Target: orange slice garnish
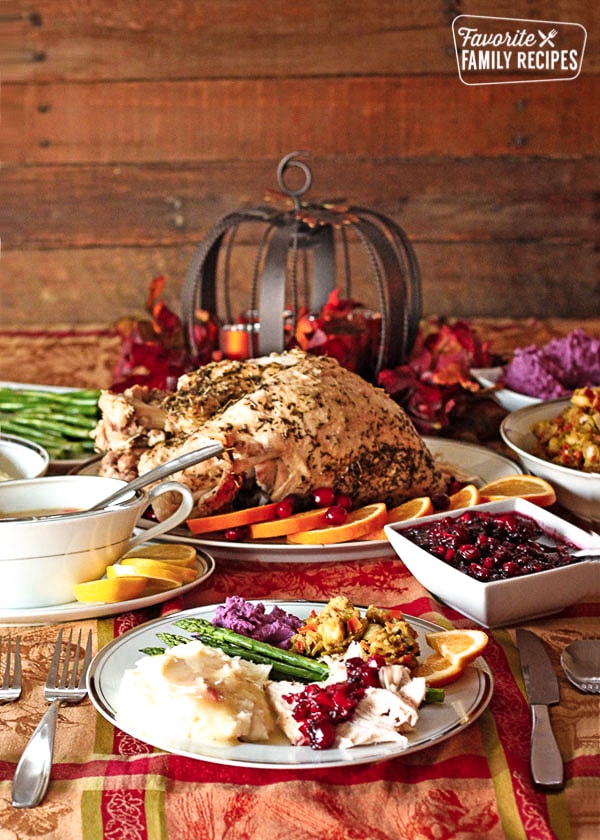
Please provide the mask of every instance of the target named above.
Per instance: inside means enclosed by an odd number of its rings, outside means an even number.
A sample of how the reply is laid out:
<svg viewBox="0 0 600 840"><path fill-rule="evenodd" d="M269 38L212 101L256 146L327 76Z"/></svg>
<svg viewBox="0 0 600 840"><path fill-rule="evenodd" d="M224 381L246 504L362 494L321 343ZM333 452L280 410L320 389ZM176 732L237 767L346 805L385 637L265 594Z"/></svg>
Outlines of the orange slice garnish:
<svg viewBox="0 0 600 840"><path fill-rule="evenodd" d="M403 521L428 515L434 512L433 504L430 497L426 496L422 497L416 497L390 509L387 514L387 520L388 524L394 522Z"/></svg>
<svg viewBox="0 0 600 840"><path fill-rule="evenodd" d="M296 544L308 544L312 545L340 543L357 540L369 532L381 529L387 521L387 510L384 503L376 503L362 507L350 512L344 524L336 526L328 526L292 534L287 537L288 542Z"/></svg>
<svg viewBox="0 0 600 840"><path fill-rule="evenodd" d="M475 485L471 484L468 484L449 497L449 510L454 510L465 507L470 507L479 504L481 500L481 493Z"/></svg>
<svg viewBox="0 0 600 840"><path fill-rule="evenodd" d="M200 534L240 527L273 519L278 503L269 503L267 504L231 512L190 519L186 523L193 534Z"/></svg>
<svg viewBox="0 0 600 840"><path fill-rule="evenodd" d="M425 638L430 647L453 665L464 667L476 659L483 651L488 643L488 636L484 631L473 629L457 629L426 634Z"/></svg>
<svg viewBox="0 0 600 840"><path fill-rule="evenodd" d="M452 664L438 653L434 653L421 662L411 673L411 677L424 677L427 684L433 687L439 687L444 686L458 679L464 671L465 667Z"/></svg>
<svg viewBox="0 0 600 840"><path fill-rule="evenodd" d="M250 525L249 532L250 537L254 539L266 539L289 535L297 533L301 531L306 531L323 526L326 522L325 515L327 508L323 507L312 510L305 511L286 517L279 518L268 521L255 523Z"/></svg>
<svg viewBox="0 0 600 840"><path fill-rule="evenodd" d="M519 497L543 507L551 505L556 501L556 493L551 484L544 479L530 474L516 474L501 477L492 481L480 488L479 493L483 501Z"/></svg>
<svg viewBox="0 0 600 840"><path fill-rule="evenodd" d="M387 513L387 524L425 516L434 512L433 504L429 496L423 497L416 497L390 509ZM383 528L379 528L359 538L361 541L374 540L387 540L387 536Z"/></svg>

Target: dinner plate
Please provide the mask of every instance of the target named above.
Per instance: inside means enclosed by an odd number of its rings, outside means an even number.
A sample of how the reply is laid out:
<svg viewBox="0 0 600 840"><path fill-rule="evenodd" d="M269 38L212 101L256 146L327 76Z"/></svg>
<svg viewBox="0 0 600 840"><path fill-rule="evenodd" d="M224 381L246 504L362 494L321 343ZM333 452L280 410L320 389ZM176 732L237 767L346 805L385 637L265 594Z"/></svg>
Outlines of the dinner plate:
<svg viewBox="0 0 600 840"><path fill-rule="evenodd" d="M408 735L408 746L403 746L397 743L379 744L344 749L313 750L309 747L295 747L278 739L272 742L242 743L232 746L201 744L170 740L155 729L150 733L144 731L141 723L122 723L118 711L118 696L122 676L125 670L133 667L141 656L140 649L157 645L157 632L171 632L181 635L183 631L174 624L181 617L199 617L212 620L217 605L188 610L149 622L128 631L111 642L96 655L89 669L88 686L90 699L100 714L127 734L161 750L214 763L245 767L277 769L314 769L377 762L409 754L438 743L460 732L476 720L486 708L492 696L493 681L489 668L481 657L472 666L468 667L460 678L446 687L444 703L440 704L423 704L416 730ZM314 609L320 612L325 603L298 601L262 601L268 610L275 605L303 619ZM406 615L406 619L417 632L423 658L432 652L425 640L425 633L442 630L439 626L419 618Z"/></svg>
<svg viewBox="0 0 600 840"><path fill-rule="evenodd" d="M84 390L86 389L63 386L57 386L9 381L0 381L0 387L9 388L16 390L20 389L37 390L58 393L65 393L76 390ZM78 458L66 459L50 459L49 468L49 473L63 473L75 470L84 465L90 458L90 452Z"/></svg>
<svg viewBox="0 0 600 840"><path fill-rule="evenodd" d="M18 624L49 623L80 620L91 618L103 617L149 607L180 596L201 584L213 574L215 567L215 561L211 555L202 551L197 551L197 575L196 579L179 587L129 600L109 603L85 603L76 601L47 607L11 609L0 608L0 622L10 624Z"/></svg>
<svg viewBox="0 0 600 840"><path fill-rule="evenodd" d="M306 546L290 544L281 539L259 542L236 542L217 537L196 537L185 527L180 526L160 536L159 542L184 542L206 550L217 560L228 561L236 560L269 563L314 563L364 561L372 558L393 557L395 552L386 540L366 540L327 545ZM425 442L437 461L445 468L474 483L482 485L503 476L522 472L522 468L514 461L482 446L437 437L424 437ZM97 461L92 461L77 472L94 475L99 467ZM143 529L150 528L155 522L142 519L137 527Z"/></svg>

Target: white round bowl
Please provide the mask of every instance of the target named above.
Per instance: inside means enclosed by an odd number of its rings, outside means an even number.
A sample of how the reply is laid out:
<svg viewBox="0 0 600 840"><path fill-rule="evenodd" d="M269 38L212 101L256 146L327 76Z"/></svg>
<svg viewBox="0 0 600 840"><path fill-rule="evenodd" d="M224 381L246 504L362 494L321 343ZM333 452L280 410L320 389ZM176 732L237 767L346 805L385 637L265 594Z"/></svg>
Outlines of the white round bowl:
<svg viewBox="0 0 600 840"><path fill-rule="evenodd" d="M14 609L47 607L74 601L73 585L102 577L107 567L136 545L154 539L184 521L193 509L193 498L189 490L177 482L166 481L153 487L148 491L138 491L122 502L96 512L85 512L92 506L127 484L122 480L96 476L57 476L0 483L0 608ZM178 509L172 516L136 536L132 536L137 522L154 498L165 493L178 493L182 499ZM60 515L32 518L31 513L37 511L74 511Z"/></svg>
<svg viewBox="0 0 600 840"><path fill-rule="evenodd" d="M568 399L545 402L510 413L501 423L500 432L504 441L519 459L526 472L537 475L551 483L555 489L559 504L579 518L588 526L595 529L600 528L600 473L589 473L557 464L532 454L538 442L531 429L535 422L555 418L571 403Z"/></svg>
<svg viewBox="0 0 600 840"><path fill-rule="evenodd" d="M5 480L13 480L37 478L46 474L50 460L48 452L42 447L33 442L15 435L0 434L0 479ZM2 479L5 474L9 479Z"/></svg>
<svg viewBox="0 0 600 840"><path fill-rule="evenodd" d="M457 517L467 509L442 512L415 520L384 526L387 537L401 560L417 580L439 600L483 626L494 627L526 621L557 612L599 590L598 559L583 560L561 567L502 580L483 582L471 577L420 547L404 536L403 531L416 525L439 520L447 516ZM545 530L582 548L600 548L600 539L548 511L525 500L519 498L482 504L468 510L486 510L496 513L516 511L537 520Z"/></svg>
<svg viewBox="0 0 600 840"><path fill-rule="evenodd" d="M506 388L498 388L493 393L494 399L507 411L511 412L527 406L538 404L542 401L538 398L528 395ZM470 370L471 375L485 388L495 388L503 372L503 367L495 367L491 368L479 368Z"/></svg>

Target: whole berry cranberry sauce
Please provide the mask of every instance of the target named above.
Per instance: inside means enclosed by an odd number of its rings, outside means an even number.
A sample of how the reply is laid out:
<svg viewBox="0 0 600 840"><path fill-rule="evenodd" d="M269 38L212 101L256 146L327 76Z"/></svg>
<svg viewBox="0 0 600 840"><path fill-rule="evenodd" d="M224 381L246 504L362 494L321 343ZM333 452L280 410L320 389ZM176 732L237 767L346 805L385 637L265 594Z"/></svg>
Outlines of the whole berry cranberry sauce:
<svg viewBox="0 0 600 840"><path fill-rule="evenodd" d="M456 517L446 516L436 521L401 530L402 535L430 553L462 572L480 581L493 581L507 579L567 565L579 561L569 553L575 547L546 531L531 517L515 512L497 514L484 511L466 511ZM552 541L552 545L546 545L537 541L543 536Z"/></svg>
<svg viewBox="0 0 600 840"><path fill-rule="evenodd" d="M317 750L330 748L335 743L335 726L350 719L368 687L380 688L379 670L386 663L382 656L373 655L366 661L353 657L345 661L347 677L345 681L327 685L313 684L308 685L300 692L284 695L284 700L293 706L291 715L299 725L301 745L308 745Z"/></svg>

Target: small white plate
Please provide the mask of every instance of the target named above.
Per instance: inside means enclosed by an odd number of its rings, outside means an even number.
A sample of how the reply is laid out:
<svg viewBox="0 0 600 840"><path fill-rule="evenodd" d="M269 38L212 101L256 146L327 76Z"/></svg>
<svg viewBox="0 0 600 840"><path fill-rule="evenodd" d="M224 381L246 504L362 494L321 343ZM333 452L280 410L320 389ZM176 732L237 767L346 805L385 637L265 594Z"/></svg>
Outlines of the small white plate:
<svg viewBox="0 0 600 840"><path fill-rule="evenodd" d="M180 755L215 763L237 766L276 769L314 769L376 762L415 752L445 740L468 726L482 714L491 699L493 688L492 676L484 660L480 658L455 682L447 686L444 704L422 705L419 721L414 732L408 734L408 747L393 743L364 746L347 749L313 750L309 747L295 747L287 743L241 743L234 746L224 746L204 744L175 743L165 739L158 730L150 734L140 729L122 725L118 716L118 694L123 673L141 658L141 649L157 645L156 632L171 632L181 635L182 631L174 622L183 617L199 617L212 620L217 605L206 607L193 609L152 621L130 630L111 642L95 656L88 674L88 687L91 700L99 713L115 726L154 747ZM300 601L262 601L268 610L276 604L285 611L306 619L312 609L321 610L326 604ZM432 652L425 640L425 633L443 629L432 623L406 615L406 619L417 632L423 658Z"/></svg>
<svg viewBox="0 0 600 840"><path fill-rule="evenodd" d="M195 580L179 587L129 600L110 603L84 603L76 601L49 607L10 609L0 608L0 624L21 624L50 623L79 620L102 617L144 608L152 606L180 596L198 586L210 577L215 569L215 560L205 552L197 552L197 567L198 573Z"/></svg>

